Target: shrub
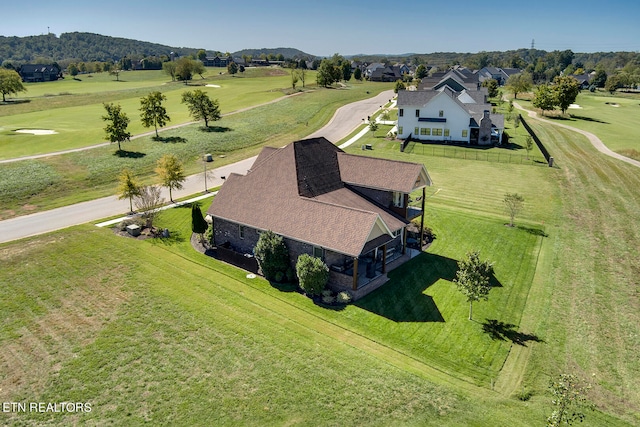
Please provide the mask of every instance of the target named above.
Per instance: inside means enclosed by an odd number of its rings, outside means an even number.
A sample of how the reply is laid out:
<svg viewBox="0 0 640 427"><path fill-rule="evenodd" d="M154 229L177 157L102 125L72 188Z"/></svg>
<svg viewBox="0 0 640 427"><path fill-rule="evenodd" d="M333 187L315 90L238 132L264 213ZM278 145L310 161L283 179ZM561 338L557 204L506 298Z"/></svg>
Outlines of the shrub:
<svg viewBox="0 0 640 427"><path fill-rule="evenodd" d="M352 298L351 294L347 291L342 291L337 294L336 298L337 302L343 304L347 304L351 302Z"/></svg>
<svg viewBox="0 0 640 427"><path fill-rule="evenodd" d="M269 230L261 234L254 249L254 254L264 276L268 280L276 280L277 273L285 274L289 266L289 253L282 237L277 235Z"/></svg>
<svg viewBox="0 0 640 427"><path fill-rule="evenodd" d="M322 297L322 302L326 304L332 304L334 303L336 299L335 297L331 295L327 295Z"/></svg>
<svg viewBox="0 0 640 427"><path fill-rule="evenodd" d="M320 295L325 288L329 277L329 270L326 264L319 258L313 257L307 254L303 254L298 257L296 268L297 275L300 283L300 287L309 295L313 296Z"/></svg>

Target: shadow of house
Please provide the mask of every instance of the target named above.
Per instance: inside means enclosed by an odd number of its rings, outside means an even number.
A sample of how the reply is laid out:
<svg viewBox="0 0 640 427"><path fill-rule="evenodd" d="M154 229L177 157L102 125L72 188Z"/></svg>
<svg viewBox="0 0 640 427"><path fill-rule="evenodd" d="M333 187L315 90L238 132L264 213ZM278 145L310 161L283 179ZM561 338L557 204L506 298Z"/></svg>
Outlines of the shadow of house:
<svg viewBox="0 0 640 427"><path fill-rule="evenodd" d="M530 341L539 342L545 342L535 335L520 332L515 329L515 325L503 322L496 319L487 319L482 325L483 332L487 334L494 340L507 341L511 341L512 343L526 347L526 343Z"/></svg>
<svg viewBox="0 0 640 427"><path fill-rule="evenodd" d="M426 290L440 279L452 281L457 269L457 261L446 257L428 253L423 253L388 274L390 279L387 285L375 291L354 303L358 307L387 318L396 322L446 322L431 295L424 294Z"/></svg>

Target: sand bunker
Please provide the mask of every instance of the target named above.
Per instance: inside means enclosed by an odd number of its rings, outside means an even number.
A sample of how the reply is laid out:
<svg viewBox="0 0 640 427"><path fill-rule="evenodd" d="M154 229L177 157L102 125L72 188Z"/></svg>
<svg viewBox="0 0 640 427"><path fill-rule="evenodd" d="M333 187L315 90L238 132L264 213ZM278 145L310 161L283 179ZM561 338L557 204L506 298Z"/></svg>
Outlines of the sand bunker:
<svg viewBox="0 0 640 427"><path fill-rule="evenodd" d="M571 109L582 109L582 107L580 105L576 104L570 104L568 108Z"/></svg>
<svg viewBox="0 0 640 427"><path fill-rule="evenodd" d="M46 135L57 134L57 132L52 130L38 129L20 129L15 131L17 133L21 133L37 135Z"/></svg>
<svg viewBox="0 0 640 427"><path fill-rule="evenodd" d="M207 84L206 87L209 87L220 88L221 86L213 84Z"/></svg>

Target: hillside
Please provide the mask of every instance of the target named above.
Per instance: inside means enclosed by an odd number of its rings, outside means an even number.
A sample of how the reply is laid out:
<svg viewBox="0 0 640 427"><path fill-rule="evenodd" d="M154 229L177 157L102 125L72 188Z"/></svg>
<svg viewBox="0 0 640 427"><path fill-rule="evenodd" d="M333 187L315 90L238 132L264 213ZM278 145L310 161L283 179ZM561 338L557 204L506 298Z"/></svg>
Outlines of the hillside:
<svg viewBox="0 0 640 427"><path fill-rule="evenodd" d="M172 51L180 56L196 54L199 48L173 47L154 43L87 33L76 32L72 33L63 33L59 37L53 34L23 37L12 37L0 36L0 63L7 61L18 63L32 62L38 60L45 62L70 60L87 61L115 61L127 56L131 57L168 56Z"/></svg>
<svg viewBox="0 0 640 427"><path fill-rule="evenodd" d="M285 58L292 59L312 59L317 57L294 48L288 48L280 47L278 48L247 49L232 53L233 57L241 57L247 55L258 58L262 55L277 55L282 54Z"/></svg>

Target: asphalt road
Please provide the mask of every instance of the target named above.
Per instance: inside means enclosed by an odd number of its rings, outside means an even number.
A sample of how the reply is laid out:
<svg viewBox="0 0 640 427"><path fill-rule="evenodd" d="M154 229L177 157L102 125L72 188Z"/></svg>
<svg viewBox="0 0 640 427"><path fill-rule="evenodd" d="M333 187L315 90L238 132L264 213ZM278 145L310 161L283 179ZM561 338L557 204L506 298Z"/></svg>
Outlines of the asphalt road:
<svg viewBox="0 0 640 427"><path fill-rule="evenodd" d="M113 216L126 214L129 210L129 200L118 200L116 195L98 199L1 221L0 222L0 243L11 241L101 219ZM349 135L353 130L361 124L366 117L375 113L380 107L388 102L394 95L392 91L386 91L374 97L338 108L334 116L326 126L308 137L323 137L335 143ZM207 176L207 189L222 185L224 181L222 177L234 173L245 174L254 162L255 156L242 161L215 169ZM205 189L204 174L200 173L188 177L182 189L173 191L174 200L196 194L202 194ZM163 197L168 200L168 191L163 188Z"/></svg>

